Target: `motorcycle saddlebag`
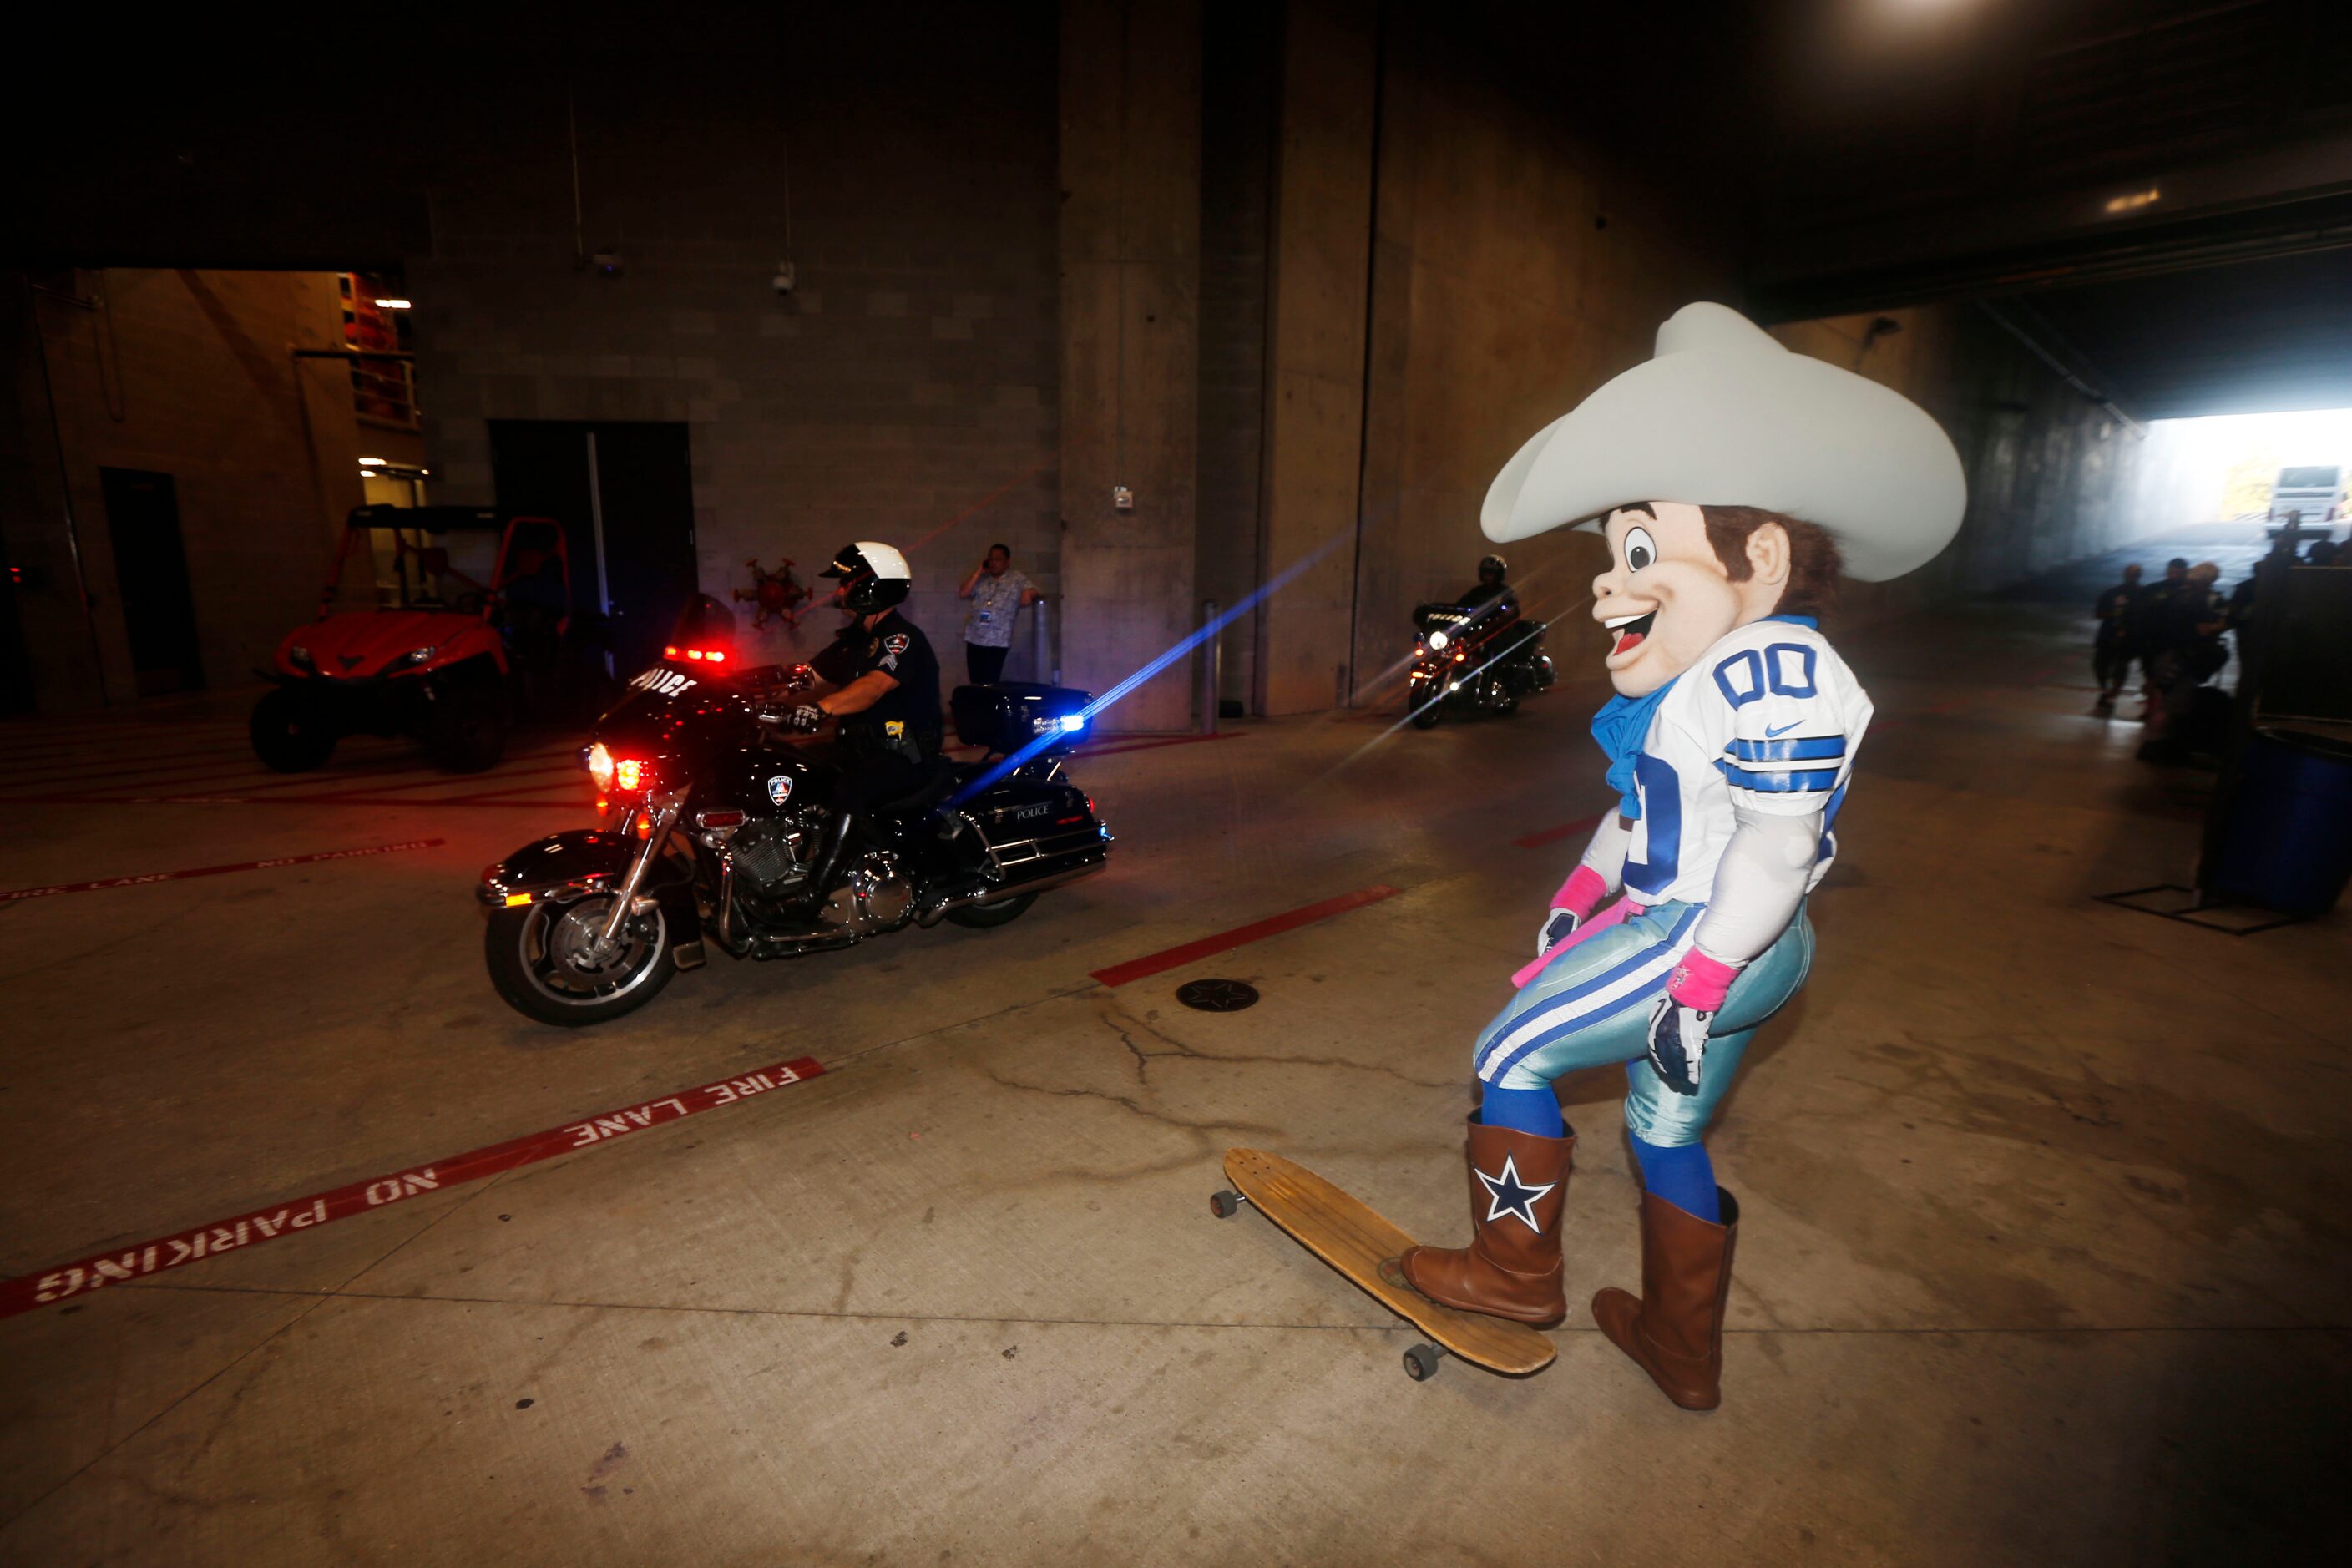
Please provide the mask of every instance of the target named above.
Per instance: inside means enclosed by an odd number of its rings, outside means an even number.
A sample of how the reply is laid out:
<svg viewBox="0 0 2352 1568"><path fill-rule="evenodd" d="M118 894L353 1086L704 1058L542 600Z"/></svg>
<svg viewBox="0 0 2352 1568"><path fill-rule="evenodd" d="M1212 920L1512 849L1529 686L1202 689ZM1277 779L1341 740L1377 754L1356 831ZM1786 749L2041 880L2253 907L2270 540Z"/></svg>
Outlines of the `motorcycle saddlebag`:
<svg viewBox="0 0 2352 1568"><path fill-rule="evenodd" d="M1091 696L1084 691L1035 683L1010 682L986 686L962 686L951 692L950 707L959 741L1008 755L1042 740L1037 755L1068 749L1084 738Z"/></svg>

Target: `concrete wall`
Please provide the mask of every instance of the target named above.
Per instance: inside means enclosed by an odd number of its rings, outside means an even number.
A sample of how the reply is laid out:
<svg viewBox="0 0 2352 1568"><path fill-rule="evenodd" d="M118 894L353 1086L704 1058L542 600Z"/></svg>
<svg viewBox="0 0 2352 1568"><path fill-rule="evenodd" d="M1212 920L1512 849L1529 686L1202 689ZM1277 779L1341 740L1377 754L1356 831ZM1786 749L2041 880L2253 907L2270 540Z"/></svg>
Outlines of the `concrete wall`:
<svg viewBox="0 0 2352 1568"><path fill-rule="evenodd" d="M1292 0L1287 8L1275 158L1260 570L1262 582L1277 584L1259 622L1255 707L1267 715L1318 710L1345 700L1364 443L1365 373L1379 56L1377 31L1362 7L1334 0Z"/></svg>
<svg viewBox="0 0 2352 1568"><path fill-rule="evenodd" d="M1616 373L1647 356L1657 322L1691 299L1734 299L1730 235L1708 230L1706 209L1627 171L1562 123L1556 81L1528 79L1510 62L1466 56L1425 16L1397 6L1389 11L1380 134L1380 191L1360 562L1355 574L1355 695L1360 701L1397 695L1412 639L1411 606L1465 588L1488 544L1478 527L1479 505L1495 473L1523 441ZM1530 615L1559 618L1584 604L1600 553L1589 540L1553 532L1504 550ZM1597 661L1602 645L1580 613L1559 624L1549 645L1565 669Z"/></svg>
<svg viewBox="0 0 2352 1568"><path fill-rule="evenodd" d="M623 257L618 277L578 268L562 75L521 79L478 112L478 147L434 186L433 251L407 262L437 500L492 500L487 422L493 419L683 421L689 428L700 584L721 596L750 583L745 558L794 557L804 577L847 539L877 538L907 549L918 574L913 610L960 680L962 607L952 590L993 540L1012 544L1017 565L1050 593L1059 587L1055 13L1047 6L796 13L788 48L732 48L724 31L680 27L628 54L589 54L572 71L584 247ZM753 645L771 658L820 647L839 622L819 610L795 636L775 627ZM1023 616L1008 675L1030 675L1030 616ZM798 291L779 297L770 279L787 256L797 265Z"/></svg>
<svg viewBox="0 0 2352 1568"><path fill-rule="evenodd" d="M1963 304L1887 311L1897 331L1871 336L1872 315L1834 318L1775 327L1775 336L1790 348L1859 372L1911 397L1937 417L1955 442L1967 473L1970 498L1961 531L1948 548L1922 570L1891 584L1846 585L1840 614L1849 619L1871 618L1943 598L1989 592L2192 519L2179 512L2179 457L2165 443L2088 399L2058 377L2031 351L1975 307Z"/></svg>
<svg viewBox="0 0 2352 1568"><path fill-rule="evenodd" d="M1197 593L1228 608L1241 605L1259 584L1263 542L1261 524L1274 135L1281 72L1284 11L1257 0L1213 0L1203 7L1202 138ZM1247 706L1254 700L1260 612L1253 607L1230 622L1221 635L1222 699Z"/></svg>
<svg viewBox="0 0 2352 1568"><path fill-rule="evenodd" d="M746 556L817 563L845 539L879 536L908 548L919 574L914 609L956 667L957 582L994 539L1058 602L1064 678L1105 690L1185 638L1202 599L1273 595L1226 633L1226 693L1278 714L1381 698L1411 640L1410 606L1461 589L1486 545L1475 521L1486 483L1517 443L1648 351L1657 321L1691 299L1738 300L1734 205L1678 172L1620 160L1639 133L1589 124L1557 78L1471 18L1357 0L1066 1L1056 5L801 10L751 28L648 27L636 43L583 29L563 71L501 73L497 91L466 91L457 61L388 175L430 194L428 237L406 260L436 500L492 501L489 420L674 420L688 427L700 584L717 594L747 584ZM101 664L119 695L130 688L93 472L101 461L180 474L208 664L217 679L250 665L307 602L327 519L355 497L335 366L310 369L326 496L284 458L297 407L283 344L307 331L334 342L331 310L298 328L301 283L239 273L198 291L183 273L120 273L112 313L121 384L100 384L100 316L44 303L75 463L105 658L92 661L69 584L29 339L14 325L0 462L11 548L48 584L24 608L51 702L94 700ZM1906 584L1856 593L1855 614L1990 587L2113 543L2151 521L2147 450L1975 311L1912 311L1861 361L1945 419L1968 458L1977 500L1954 551ZM1552 534L1507 552L1533 613L1577 618L1599 552L1585 540ZM1106 727L1172 730L1195 721L1188 658L1126 699ZM1851 363L1866 322L1784 328L1790 344ZM760 654L808 652L832 629L823 612L802 633L770 632ZM1569 617L1553 646L1570 668L1591 659L1599 640ZM168 394L188 395L185 429L149 436ZM1008 673L1036 675L1024 624ZM579 264L602 250L623 258L617 277ZM800 286L779 297L770 279L788 258Z"/></svg>
<svg viewBox="0 0 2352 1568"><path fill-rule="evenodd" d="M1198 421L1201 195L1201 18L1198 5L1171 0L1066 0L1061 8L1061 305L1064 578L1073 607L1066 624L1064 674L1066 681L1103 695L1182 642L1193 624ZM1123 697L1100 722L1108 730L1178 730L1192 722L1192 663L1181 657ZM1117 487L1132 493L1131 510L1114 504Z"/></svg>
<svg viewBox="0 0 2352 1568"><path fill-rule="evenodd" d="M37 582L18 596L38 706L59 710L137 696L100 480L105 467L161 472L173 477L206 684L215 689L247 686L287 631L312 612L329 551L345 511L362 499L356 458L362 453L414 461L415 437L359 426L341 361L294 362L289 346L338 348L343 340L335 276L326 273L110 269L50 280L96 309L37 293L28 316L19 297L7 328L8 403L0 466L8 489L0 517L11 562L32 569ZM44 352L96 627L96 653L79 607L40 367Z"/></svg>

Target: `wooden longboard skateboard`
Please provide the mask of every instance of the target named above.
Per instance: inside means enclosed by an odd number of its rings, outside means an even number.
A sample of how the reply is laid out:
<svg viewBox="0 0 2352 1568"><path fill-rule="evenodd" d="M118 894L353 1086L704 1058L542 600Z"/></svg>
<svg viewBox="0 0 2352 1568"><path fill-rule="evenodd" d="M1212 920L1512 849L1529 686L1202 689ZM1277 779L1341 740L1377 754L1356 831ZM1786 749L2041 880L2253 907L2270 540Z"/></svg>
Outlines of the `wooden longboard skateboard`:
<svg viewBox="0 0 2352 1568"><path fill-rule="evenodd" d="M1499 1318L1462 1311L1431 1300L1406 1285L1392 1261L1415 1243L1412 1237L1348 1193L1289 1160L1254 1149L1234 1148L1224 1157L1224 1172L1234 1188L1213 1195L1211 1207L1219 1217L1230 1217L1245 1200L1358 1287L1428 1335L1434 1343L1416 1345L1404 1353L1405 1371L1418 1381L1434 1374L1442 1350L1507 1375L1528 1375L1551 1363L1557 1353L1551 1340L1535 1329Z"/></svg>

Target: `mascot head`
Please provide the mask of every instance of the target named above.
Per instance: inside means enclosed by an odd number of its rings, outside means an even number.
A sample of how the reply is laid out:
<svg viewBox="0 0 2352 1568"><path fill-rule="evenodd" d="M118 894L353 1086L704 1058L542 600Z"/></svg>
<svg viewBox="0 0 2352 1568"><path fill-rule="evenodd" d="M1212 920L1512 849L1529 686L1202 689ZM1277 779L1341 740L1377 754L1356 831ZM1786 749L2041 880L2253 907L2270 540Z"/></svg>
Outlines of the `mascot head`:
<svg viewBox="0 0 2352 1568"><path fill-rule="evenodd" d="M1933 558L1958 531L1966 492L1958 457L1935 420L1898 394L1852 373L1789 351L1728 308L1699 302L1681 309L1660 328L1654 357L1616 377L1526 443L1492 482L1482 513L1482 531L1502 542L1570 525L1601 532L1611 555L1594 583L1594 616L1612 635L1605 664L1620 694L1642 697L1677 676L1729 630L1775 614L1817 614L1832 599L1841 570L1864 582L1895 578Z"/></svg>

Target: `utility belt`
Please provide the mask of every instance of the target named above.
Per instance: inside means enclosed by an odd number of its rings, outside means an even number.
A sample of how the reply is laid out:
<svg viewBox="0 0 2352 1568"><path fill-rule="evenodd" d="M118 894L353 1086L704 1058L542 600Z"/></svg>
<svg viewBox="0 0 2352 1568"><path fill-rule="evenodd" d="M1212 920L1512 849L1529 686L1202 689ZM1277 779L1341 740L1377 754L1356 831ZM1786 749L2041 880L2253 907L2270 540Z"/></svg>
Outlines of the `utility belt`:
<svg viewBox="0 0 2352 1568"><path fill-rule="evenodd" d="M926 746L923 736L906 721L892 720L862 724L843 730L840 740L853 760L861 763L893 760L917 765L928 764L940 751L936 742Z"/></svg>

